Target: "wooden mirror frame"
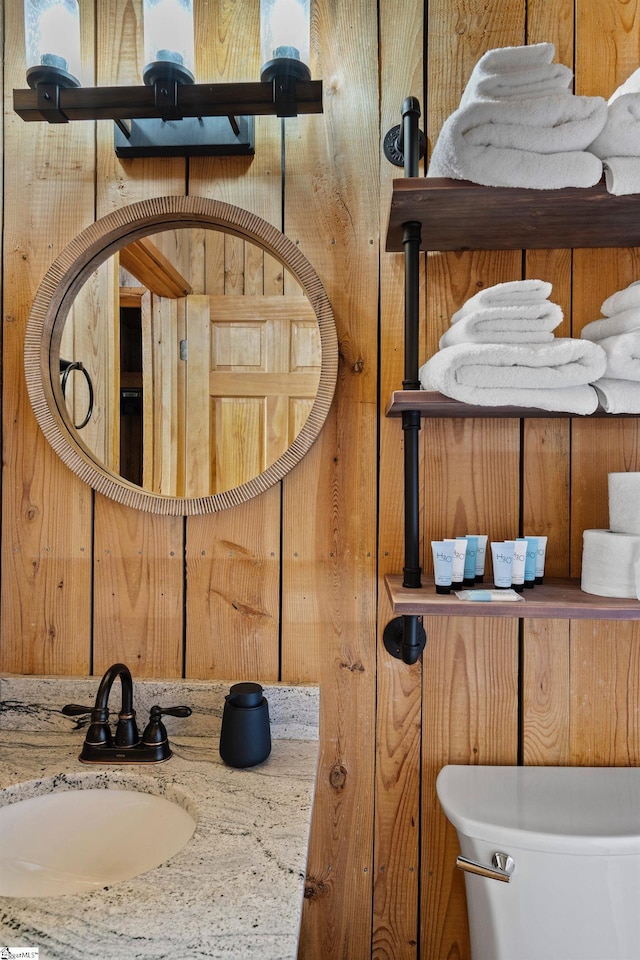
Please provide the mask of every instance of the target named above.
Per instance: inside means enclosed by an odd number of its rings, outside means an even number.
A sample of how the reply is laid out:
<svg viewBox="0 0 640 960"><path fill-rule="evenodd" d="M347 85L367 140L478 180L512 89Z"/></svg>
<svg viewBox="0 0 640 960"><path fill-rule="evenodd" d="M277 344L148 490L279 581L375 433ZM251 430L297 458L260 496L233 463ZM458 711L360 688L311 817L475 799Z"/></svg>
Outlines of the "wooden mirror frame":
<svg viewBox="0 0 640 960"><path fill-rule="evenodd" d="M25 339L25 373L29 397L37 420L47 440L66 465L84 481L100 493L132 508L167 515L190 515L211 513L240 504L262 493L289 472L304 456L320 432L329 411L336 384L338 361L338 344L333 312L321 282L307 259L287 237L261 218L241 208L219 201L198 197L171 196L151 199L126 206L98 220L78 235L53 262L38 288L29 317ZM318 320L322 353L318 390L307 420L289 448L261 474L230 490L200 497L174 497L150 492L109 471L70 430L67 421L60 411L60 384L55 385L50 356L52 344L59 343L61 329L76 295L89 276L110 256L124 246L147 235L164 231L175 227L207 227L220 230L256 244L275 258L291 273L307 295Z"/></svg>

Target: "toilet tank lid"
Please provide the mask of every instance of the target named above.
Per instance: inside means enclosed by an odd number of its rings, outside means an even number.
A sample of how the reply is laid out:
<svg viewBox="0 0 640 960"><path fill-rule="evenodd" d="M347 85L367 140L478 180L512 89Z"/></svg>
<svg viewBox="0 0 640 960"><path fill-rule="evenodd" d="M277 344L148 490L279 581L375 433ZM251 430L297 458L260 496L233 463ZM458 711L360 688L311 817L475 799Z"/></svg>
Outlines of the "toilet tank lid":
<svg viewBox="0 0 640 960"><path fill-rule="evenodd" d="M447 765L439 773L436 783L437 794L445 814L458 831L470 837L503 845L516 844L521 848L587 855L640 854L640 768L582 767L540 767Z"/></svg>

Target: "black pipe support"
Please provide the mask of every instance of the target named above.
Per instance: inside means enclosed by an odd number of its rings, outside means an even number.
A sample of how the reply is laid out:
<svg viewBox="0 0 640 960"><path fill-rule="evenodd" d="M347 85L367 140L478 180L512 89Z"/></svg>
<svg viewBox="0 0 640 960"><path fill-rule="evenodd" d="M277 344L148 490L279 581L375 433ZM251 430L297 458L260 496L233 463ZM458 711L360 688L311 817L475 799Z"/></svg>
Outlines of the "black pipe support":
<svg viewBox="0 0 640 960"><path fill-rule="evenodd" d="M414 177L419 175L418 171L419 161L426 153L426 136L418 127L418 123L421 113L419 101L414 97L408 97L403 101L402 114L403 122L399 125L394 126L387 131L383 141L383 149L386 159L396 166L404 166L405 176Z"/></svg>
<svg viewBox="0 0 640 960"><path fill-rule="evenodd" d="M403 587L421 588L421 576L419 524L420 509L419 496L419 439L418 434L421 427L421 420L419 412L411 410L402 413L402 425L404 440L404 470L405 526L404 530L405 560L403 571Z"/></svg>
<svg viewBox="0 0 640 960"><path fill-rule="evenodd" d="M418 355L420 308L419 294L420 290L420 265L421 223L411 221L403 224L403 243L405 266L404 349L404 369L403 390L420 390Z"/></svg>
<svg viewBox="0 0 640 960"><path fill-rule="evenodd" d="M426 645L426 633L420 618L416 615L407 615L392 619L386 626L383 633L383 643L388 653L396 659L401 659L406 665L412 665L417 662Z"/></svg>

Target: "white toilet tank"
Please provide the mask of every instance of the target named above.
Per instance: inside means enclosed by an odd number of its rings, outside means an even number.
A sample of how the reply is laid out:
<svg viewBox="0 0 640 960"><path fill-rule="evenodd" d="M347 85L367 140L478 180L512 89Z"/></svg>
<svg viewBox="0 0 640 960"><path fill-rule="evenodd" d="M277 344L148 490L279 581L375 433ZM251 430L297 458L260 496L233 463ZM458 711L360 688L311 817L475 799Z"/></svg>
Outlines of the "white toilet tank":
<svg viewBox="0 0 640 960"><path fill-rule="evenodd" d="M459 766L447 765L439 772L436 785L441 807L457 831L463 857L491 868L495 852L507 854L515 861L509 883L470 873L465 874L472 960L640 960L640 768Z"/></svg>

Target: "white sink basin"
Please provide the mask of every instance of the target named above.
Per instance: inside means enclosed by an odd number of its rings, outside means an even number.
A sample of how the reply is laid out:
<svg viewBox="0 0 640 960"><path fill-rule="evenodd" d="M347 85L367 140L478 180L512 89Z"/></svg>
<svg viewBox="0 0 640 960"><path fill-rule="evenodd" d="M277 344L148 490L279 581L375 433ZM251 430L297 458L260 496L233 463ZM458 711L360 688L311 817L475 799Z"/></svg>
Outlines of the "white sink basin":
<svg viewBox="0 0 640 960"><path fill-rule="evenodd" d="M193 835L196 824L191 815L177 803L148 793L117 789L78 789L61 792L53 792L0 806L0 896L19 897L48 897L89 891L129 879L158 866L181 850Z"/></svg>

